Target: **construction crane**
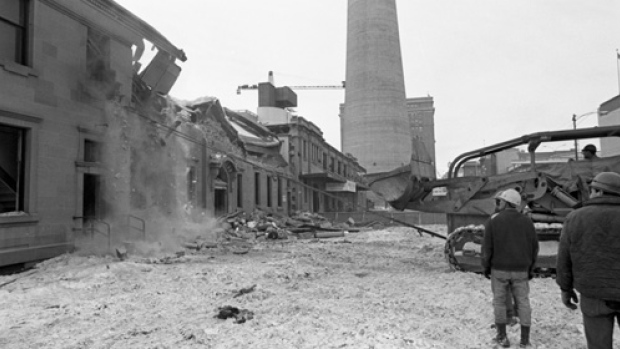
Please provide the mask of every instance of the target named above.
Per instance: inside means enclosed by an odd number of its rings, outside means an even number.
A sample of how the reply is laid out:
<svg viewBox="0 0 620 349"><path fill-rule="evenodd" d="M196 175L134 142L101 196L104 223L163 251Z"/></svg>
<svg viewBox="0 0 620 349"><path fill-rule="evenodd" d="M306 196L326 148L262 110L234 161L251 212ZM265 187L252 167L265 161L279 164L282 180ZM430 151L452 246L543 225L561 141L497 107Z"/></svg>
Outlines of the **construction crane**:
<svg viewBox="0 0 620 349"><path fill-rule="evenodd" d="M345 87L345 81L343 81L341 85L320 85L314 86L310 85L306 86L286 86L294 90L301 90L330 89L344 89ZM237 87L237 94L241 94L242 89L243 90L256 90L258 89L258 85L241 85Z"/></svg>
<svg viewBox="0 0 620 349"><path fill-rule="evenodd" d="M341 85L322 85L314 86L310 85L302 86L286 86L294 90L300 90L304 89L304 90L327 89L345 89L345 81L341 81ZM237 87L237 94L241 94L241 90L257 90L259 85L255 84L253 85L241 85ZM268 81L272 84L274 84L273 73L271 70L269 73Z"/></svg>

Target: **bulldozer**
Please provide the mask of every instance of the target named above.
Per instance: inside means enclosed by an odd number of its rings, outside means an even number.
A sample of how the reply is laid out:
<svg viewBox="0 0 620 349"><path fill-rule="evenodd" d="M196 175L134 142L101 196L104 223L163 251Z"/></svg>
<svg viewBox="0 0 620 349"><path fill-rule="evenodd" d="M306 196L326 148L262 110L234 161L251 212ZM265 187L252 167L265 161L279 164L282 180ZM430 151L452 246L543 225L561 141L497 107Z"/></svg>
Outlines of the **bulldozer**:
<svg viewBox="0 0 620 349"><path fill-rule="evenodd" d="M451 269L459 271L482 272L481 259L481 245L484 233L484 223L495 211L495 195L500 191L513 188L522 196L521 210L531 218L535 226L540 246L535 272L544 275L555 274L557 250L563 221L568 214L582 205L589 198L589 183L596 174L606 171L620 172L620 156L579 160L571 159L566 162L554 162L536 161L536 151L542 143L574 141L593 138L620 137L620 125L533 133L458 155L451 163L446 178L436 179L420 176L415 169L420 167L413 163L388 172L370 175L368 179L371 190L380 195L395 209L446 214L448 233L445 244L444 255ZM463 176L461 170L466 162L477 159L491 159L491 155L520 146L527 146L529 161L505 173L490 175L475 175Z"/></svg>

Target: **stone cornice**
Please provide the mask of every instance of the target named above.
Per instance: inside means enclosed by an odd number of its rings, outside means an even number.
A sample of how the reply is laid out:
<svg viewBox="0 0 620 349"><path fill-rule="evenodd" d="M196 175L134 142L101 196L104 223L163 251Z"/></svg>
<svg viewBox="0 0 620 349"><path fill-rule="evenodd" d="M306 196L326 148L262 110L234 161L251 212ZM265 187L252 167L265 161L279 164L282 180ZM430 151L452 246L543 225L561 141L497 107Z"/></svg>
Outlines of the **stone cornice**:
<svg viewBox="0 0 620 349"><path fill-rule="evenodd" d="M112 0L81 0L96 8L110 17L154 44L159 48L169 53L169 54L182 61L186 61L186 57L184 52L175 46L153 27L141 19Z"/></svg>
<svg viewBox="0 0 620 349"><path fill-rule="evenodd" d="M98 31L113 39L126 45L127 46L131 46L133 43L120 36L115 34L103 27L95 23L87 18L64 6L58 3L54 0L39 0L40 2L45 4L65 15L78 22L90 28L96 29Z"/></svg>
<svg viewBox="0 0 620 349"><path fill-rule="evenodd" d="M79 0L82 3L95 10L109 19L121 25L127 30L138 36L149 41L162 50L182 61L186 61L186 57L184 52L175 46L153 27L130 12L112 0ZM95 21L67 6L60 0L39 0L42 2L85 25L95 28L118 41L122 42L130 46L132 44L125 39L96 23ZM76 4L78 0L73 0L68 4Z"/></svg>

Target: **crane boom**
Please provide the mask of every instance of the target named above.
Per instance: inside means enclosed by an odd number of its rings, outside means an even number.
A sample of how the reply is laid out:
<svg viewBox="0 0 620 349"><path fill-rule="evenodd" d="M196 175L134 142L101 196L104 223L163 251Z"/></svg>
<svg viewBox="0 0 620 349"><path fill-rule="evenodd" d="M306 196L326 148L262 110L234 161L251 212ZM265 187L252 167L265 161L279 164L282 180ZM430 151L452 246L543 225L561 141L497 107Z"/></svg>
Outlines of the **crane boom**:
<svg viewBox="0 0 620 349"><path fill-rule="evenodd" d="M288 87L295 90L301 90L299 89L307 90L330 89L345 89L345 81L342 81L341 85L316 85L294 86L286 86ZM237 94L241 94L242 89L243 90L256 90L258 89L258 85L241 85L237 87Z"/></svg>

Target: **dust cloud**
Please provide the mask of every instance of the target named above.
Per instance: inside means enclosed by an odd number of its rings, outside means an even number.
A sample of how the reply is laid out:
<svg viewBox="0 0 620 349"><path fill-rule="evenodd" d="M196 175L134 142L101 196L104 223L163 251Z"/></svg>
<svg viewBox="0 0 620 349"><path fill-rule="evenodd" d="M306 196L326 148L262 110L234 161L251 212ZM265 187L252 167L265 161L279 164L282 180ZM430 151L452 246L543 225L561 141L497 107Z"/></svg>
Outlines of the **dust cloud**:
<svg viewBox="0 0 620 349"><path fill-rule="evenodd" d="M142 111L129 111L116 102L107 102L105 107L106 129L100 151L102 170L98 208L102 218L85 223L85 234L76 239L77 254L112 254L117 249L123 249L130 253L150 257L178 251L184 241L199 238L215 241L216 237L212 232L218 223L211 213L193 206L188 196L187 180L192 146L189 141L178 136L168 125L178 126L180 122L172 107L163 107L160 114L151 112L149 116L141 115ZM160 120L152 118L154 113Z"/></svg>

